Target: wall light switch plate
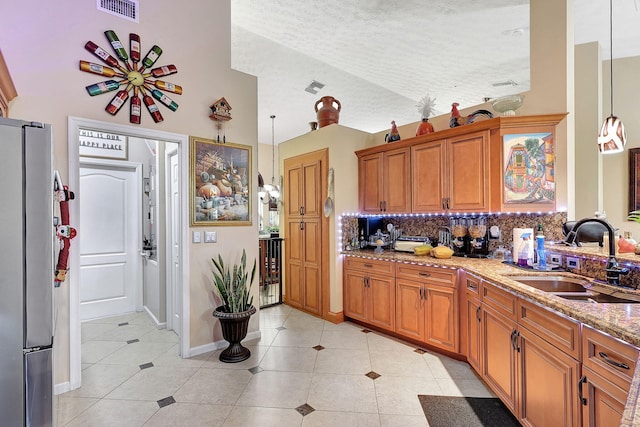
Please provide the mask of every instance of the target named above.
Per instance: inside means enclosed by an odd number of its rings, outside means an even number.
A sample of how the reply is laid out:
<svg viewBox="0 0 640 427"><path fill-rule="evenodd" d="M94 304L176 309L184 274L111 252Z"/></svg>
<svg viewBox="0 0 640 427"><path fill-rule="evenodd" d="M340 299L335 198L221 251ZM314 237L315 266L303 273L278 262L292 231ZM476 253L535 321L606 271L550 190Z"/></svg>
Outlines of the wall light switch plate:
<svg viewBox="0 0 640 427"><path fill-rule="evenodd" d="M195 243L201 243L201 232L199 231L193 231L192 236L192 242Z"/></svg>
<svg viewBox="0 0 640 427"><path fill-rule="evenodd" d="M566 260L567 264L567 268L575 269L579 269L580 267L580 263L579 258L575 257L567 257Z"/></svg>
<svg viewBox="0 0 640 427"><path fill-rule="evenodd" d="M207 243L216 243L217 241L217 232L211 232L205 231L204 236L204 242Z"/></svg>

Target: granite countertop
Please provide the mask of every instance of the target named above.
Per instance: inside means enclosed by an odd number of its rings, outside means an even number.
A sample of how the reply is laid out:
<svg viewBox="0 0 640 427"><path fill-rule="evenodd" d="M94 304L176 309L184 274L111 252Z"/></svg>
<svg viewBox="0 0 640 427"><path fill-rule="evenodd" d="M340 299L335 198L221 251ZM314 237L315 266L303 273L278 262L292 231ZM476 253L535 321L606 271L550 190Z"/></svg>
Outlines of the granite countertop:
<svg viewBox="0 0 640 427"><path fill-rule="evenodd" d="M545 272L533 270L528 271L491 259L453 257L449 259L438 259L428 256L419 256L406 252L386 251L380 254L365 250L343 251L344 255L429 266L458 269L462 269L525 298L541 304L634 345L640 348L640 304L603 303L595 304L569 300L544 292L510 279L509 276L536 275L559 275L571 277L583 277L563 271ZM640 385L640 369L636 369L621 426L640 426L640 405L638 389ZM559 248L559 251L585 255L585 253L600 256L604 255L596 248ZM618 293L632 293L640 296L640 291L614 287L610 288ZM633 260L630 255L617 258ZM602 287L609 287L604 283Z"/></svg>

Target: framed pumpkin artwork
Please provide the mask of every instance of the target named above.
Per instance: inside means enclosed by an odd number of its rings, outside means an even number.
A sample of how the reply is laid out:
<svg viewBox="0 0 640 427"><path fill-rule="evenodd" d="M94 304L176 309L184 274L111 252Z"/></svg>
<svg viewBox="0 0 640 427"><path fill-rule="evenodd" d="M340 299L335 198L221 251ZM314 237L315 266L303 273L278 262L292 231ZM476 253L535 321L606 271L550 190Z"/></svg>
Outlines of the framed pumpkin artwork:
<svg viewBox="0 0 640 427"><path fill-rule="evenodd" d="M190 222L191 226L212 225L238 225L242 226L251 225L252 200L251 189L251 147L233 143L220 144L213 140L191 136L190 141Z"/></svg>

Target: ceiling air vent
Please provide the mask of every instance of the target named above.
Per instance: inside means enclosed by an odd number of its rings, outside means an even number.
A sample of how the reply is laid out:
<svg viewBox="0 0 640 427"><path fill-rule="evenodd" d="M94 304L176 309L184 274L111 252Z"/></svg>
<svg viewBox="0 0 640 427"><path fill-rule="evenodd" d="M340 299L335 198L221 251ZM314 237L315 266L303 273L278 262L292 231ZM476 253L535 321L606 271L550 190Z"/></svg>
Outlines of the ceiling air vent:
<svg viewBox="0 0 640 427"><path fill-rule="evenodd" d="M138 23L139 21L139 7L138 0L97 0L97 9L116 16Z"/></svg>
<svg viewBox="0 0 640 427"><path fill-rule="evenodd" d="M494 82L490 84L494 87L507 86L516 86L519 84L514 81L515 80L510 79L505 81L495 82Z"/></svg>

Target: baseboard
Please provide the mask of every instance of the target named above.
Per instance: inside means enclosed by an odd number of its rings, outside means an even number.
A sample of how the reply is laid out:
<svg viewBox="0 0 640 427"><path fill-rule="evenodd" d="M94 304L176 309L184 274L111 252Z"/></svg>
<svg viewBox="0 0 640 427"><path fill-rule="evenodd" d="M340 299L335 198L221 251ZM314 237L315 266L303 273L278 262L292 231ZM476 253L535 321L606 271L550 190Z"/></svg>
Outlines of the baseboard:
<svg viewBox="0 0 640 427"><path fill-rule="evenodd" d="M199 346L190 348L189 357L195 356L227 347L228 345L227 341L223 340L219 340L214 342ZM261 337L261 331L255 331L248 333L244 341L257 339Z"/></svg>
<svg viewBox="0 0 640 427"><path fill-rule="evenodd" d="M67 382L69 381L63 383L57 384L54 385L54 395L57 395L65 393L72 390L71 389L70 382Z"/></svg>
<svg viewBox="0 0 640 427"><path fill-rule="evenodd" d="M151 319L157 329L166 329L166 325L167 326L166 322L160 322L153 313L149 310L147 306L143 306L143 309Z"/></svg>
<svg viewBox="0 0 640 427"><path fill-rule="evenodd" d="M328 311L324 319L335 324L338 324L344 322L344 313L342 312L334 312Z"/></svg>

